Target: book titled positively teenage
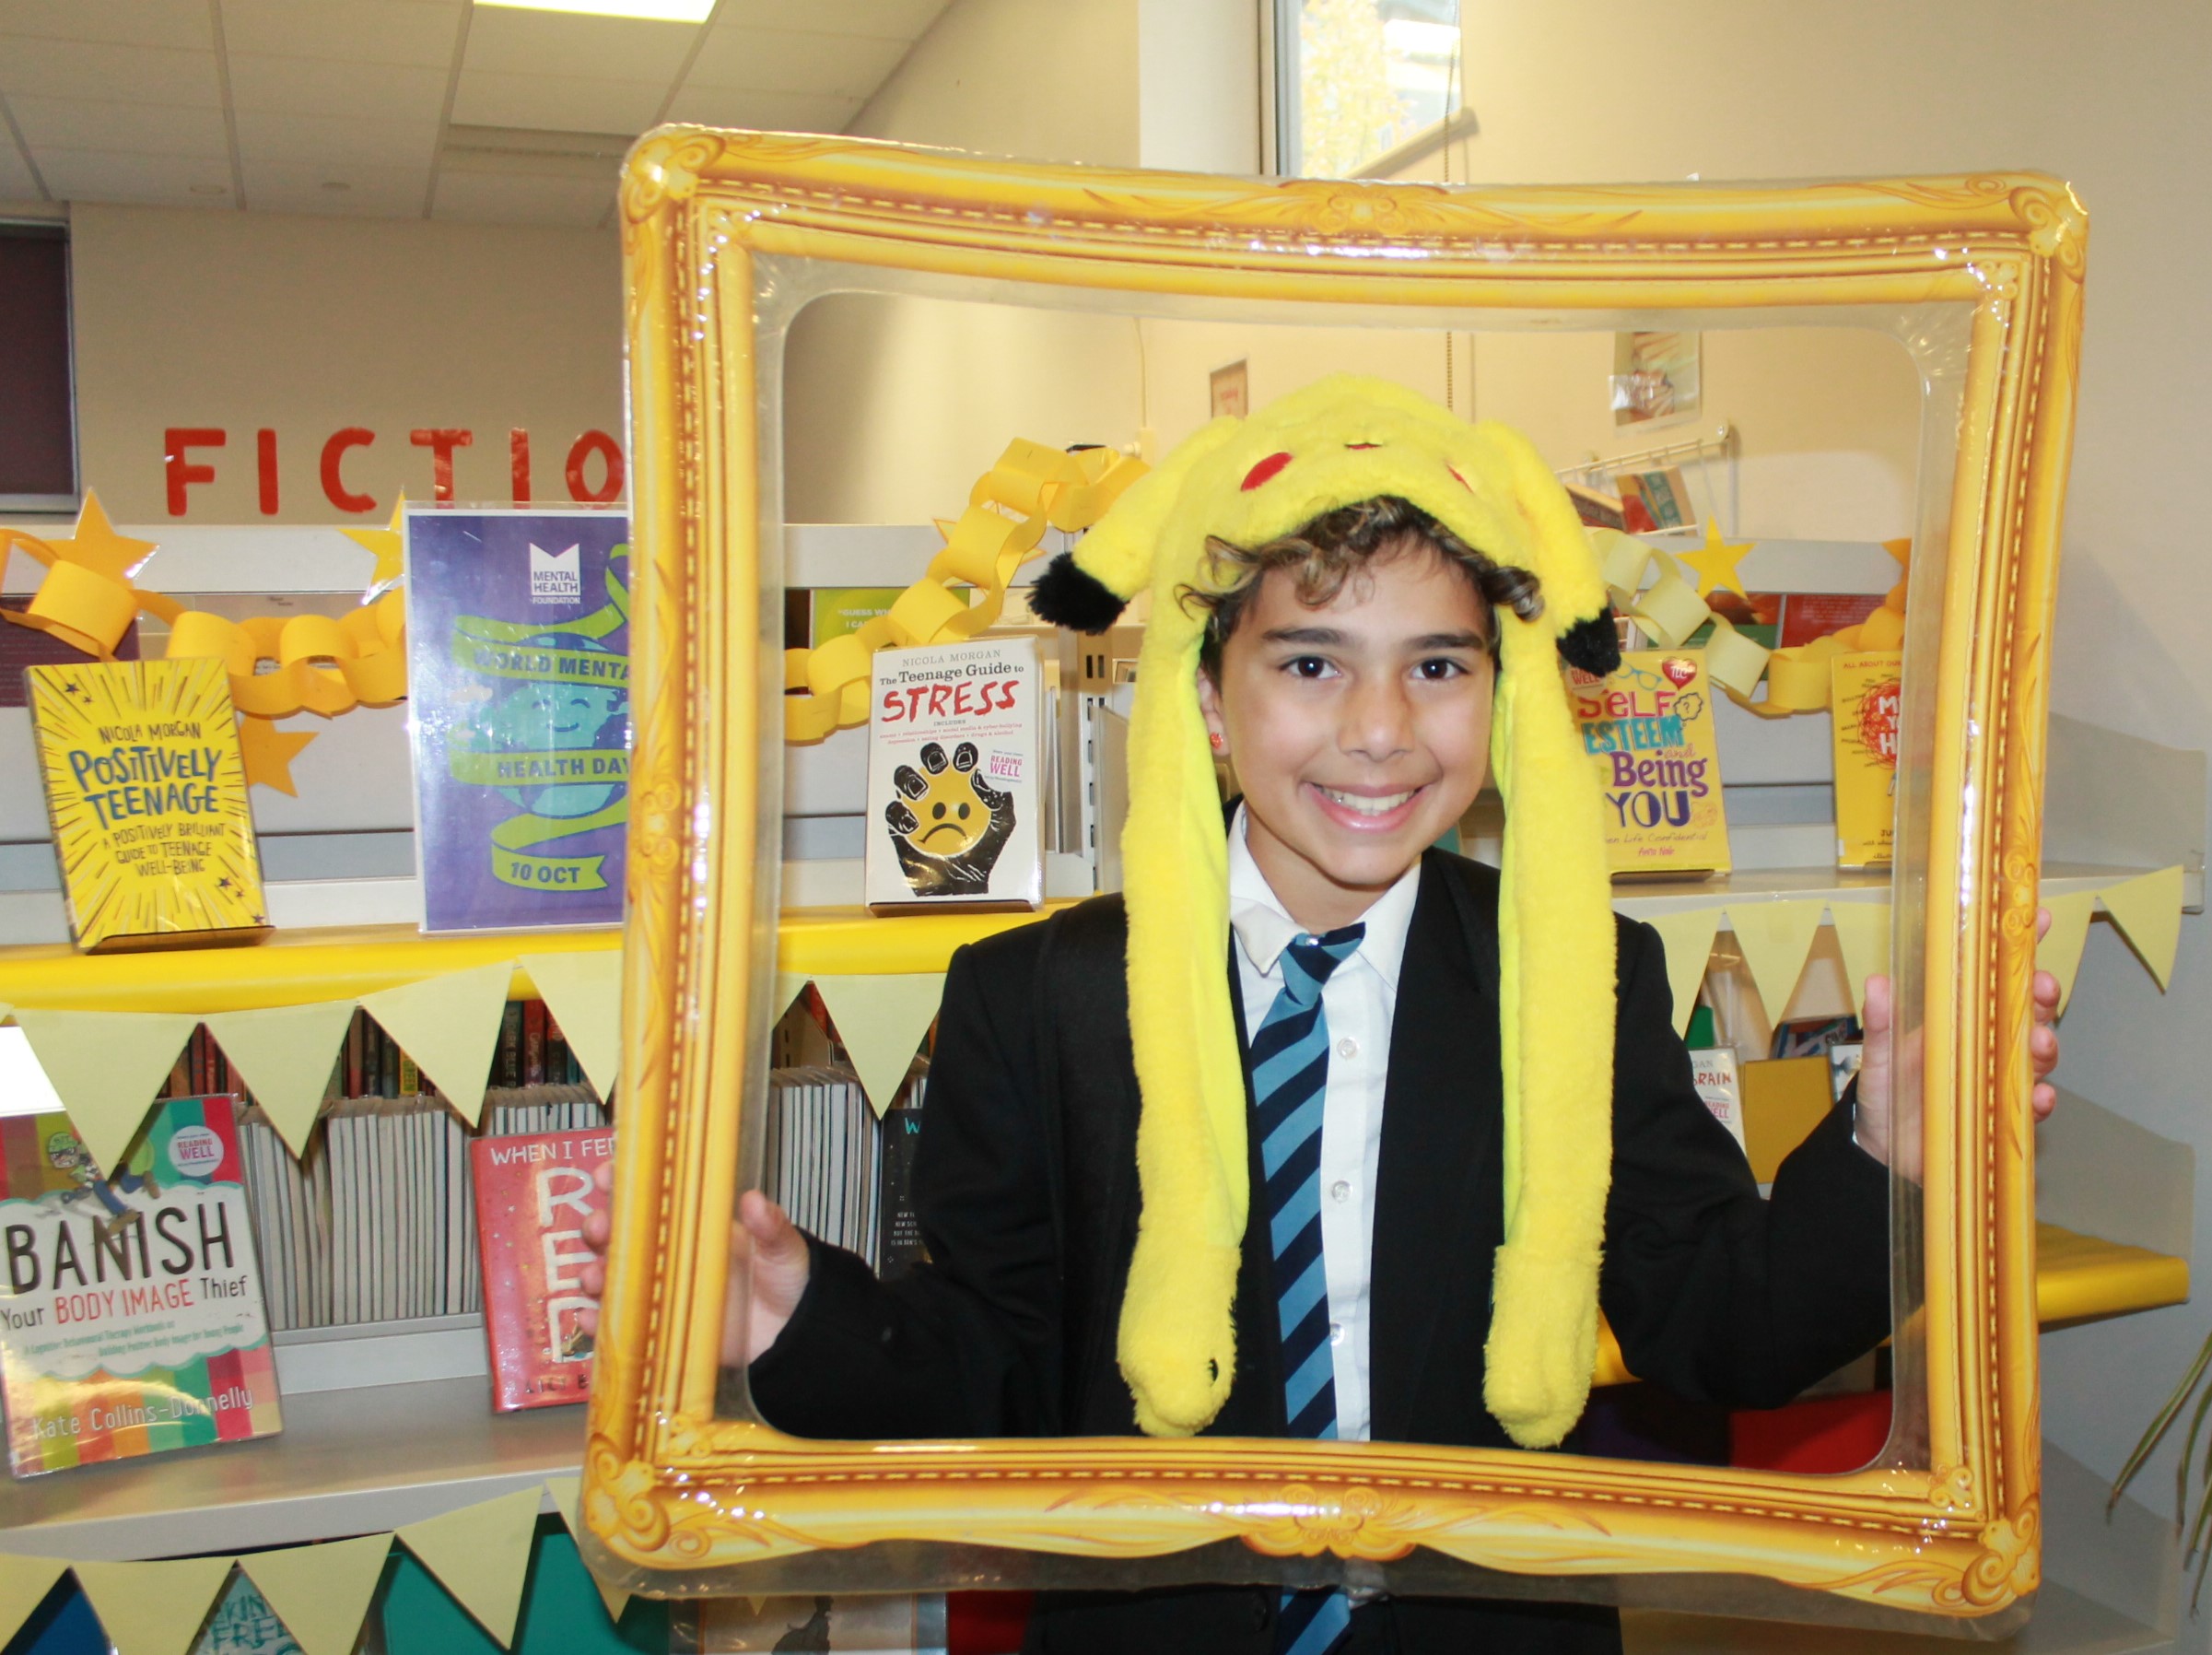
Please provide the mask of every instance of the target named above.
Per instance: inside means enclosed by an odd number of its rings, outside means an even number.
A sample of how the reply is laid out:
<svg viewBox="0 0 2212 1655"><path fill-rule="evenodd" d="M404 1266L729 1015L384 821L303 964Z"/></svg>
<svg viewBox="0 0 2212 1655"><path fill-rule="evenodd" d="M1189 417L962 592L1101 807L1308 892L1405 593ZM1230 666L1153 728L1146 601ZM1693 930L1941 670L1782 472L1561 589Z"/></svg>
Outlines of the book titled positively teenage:
<svg viewBox="0 0 2212 1655"><path fill-rule="evenodd" d="M240 744L224 663L214 658L31 666L25 673L49 814L74 935L81 948L93 952L256 941L269 931Z"/></svg>
<svg viewBox="0 0 2212 1655"><path fill-rule="evenodd" d="M584 1222L607 1198L594 1186L594 1172L613 1153L613 1133L603 1129L478 1138L471 1144L495 1409L507 1411L584 1401L589 1393L594 1344L579 1319L597 1303L582 1291L581 1273L595 1259L582 1234Z"/></svg>
<svg viewBox="0 0 2212 1655"><path fill-rule="evenodd" d="M866 903L876 913L931 909L1036 909L1043 899L1039 787L1042 673L1035 640L1010 638L877 652L873 659L865 876Z"/></svg>
<svg viewBox="0 0 2212 1655"><path fill-rule="evenodd" d="M436 932L613 925L621 920L629 769L627 523L623 514L585 511L423 511L405 515L410 708L425 930Z"/></svg>
<svg viewBox="0 0 2212 1655"><path fill-rule="evenodd" d="M230 1097L172 1098L160 1104L122 1173L103 1178L62 1113L0 1119L0 1387L6 1403L10 1467L19 1477L171 1450L272 1435L281 1428L279 1400Z"/></svg>
<svg viewBox="0 0 2212 1655"><path fill-rule="evenodd" d="M1731 866L1710 693L1702 651L1654 650L1625 652L1617 672L1601 679L1570 667L1569 690L1586 749L1599 776L1610 872L1617 875L1725 872Z"/></svg>

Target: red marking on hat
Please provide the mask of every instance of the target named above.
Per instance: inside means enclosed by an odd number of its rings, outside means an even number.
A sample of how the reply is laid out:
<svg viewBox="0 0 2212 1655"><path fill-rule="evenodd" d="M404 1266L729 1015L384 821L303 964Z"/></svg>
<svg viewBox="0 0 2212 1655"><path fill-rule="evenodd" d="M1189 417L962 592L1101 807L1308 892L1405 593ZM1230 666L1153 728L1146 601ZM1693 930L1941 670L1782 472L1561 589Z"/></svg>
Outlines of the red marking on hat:
<svg viewBox="0 0 2212 1655"><path fill-rule="evenodd" d="M1253 491L1273 478L1290 464L1293 456L1286 452L1279 452L1261 460L1251 468L1242 482L1240 491Z"/></svg>
<svg viewBox="0 0 2212 1655"><path fill-rule="evenodd" d="M1446 469L1453 477L1457 481L1470 493L1474 493L1472 487L1457 470L1447 463Z"/></svg>
<svg viewBox="0 0 2212 1655"><path fill-rule="evenodd" d="M1358 451L1366 451L1375 449L1382 445L1371 442L1349 442L1344 445L1348 450Z"/></svg>

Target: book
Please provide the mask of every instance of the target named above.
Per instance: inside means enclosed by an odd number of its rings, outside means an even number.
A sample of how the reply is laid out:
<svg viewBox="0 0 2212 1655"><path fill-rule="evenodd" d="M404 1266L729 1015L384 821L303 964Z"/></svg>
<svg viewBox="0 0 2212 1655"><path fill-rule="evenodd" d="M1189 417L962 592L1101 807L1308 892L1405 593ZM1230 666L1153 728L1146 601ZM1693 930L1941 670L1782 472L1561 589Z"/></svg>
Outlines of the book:
<svg viewBox="0 0 2212 1655"><path fill-rule="evenodd" d="M41 771L73 937L88 952L256 942L270 930L240 747L224 663L209 659L34 666L25 669Z"/></svg>
<svg viewBox="0 0 2212 1655"><path fill-rule="evenodd" d="M821 588L812 591L809 636L812 646L819 647L834 640L858 631L869 621L888 614L894 603L903 594L904 588L866 587L862 588Z"/></svg>
<svg viewBox="0 0 2212 1655"><path fill-rule="evenodd" d="M912 1186L927 1087L927 1062L919 1062L903 1093L882 1119L879 1129L875 1270L881 1279L893 1279L926 1257L913 1196Z"/></svg>
<svg viewBox="0 0 2212 1655"><path fill-rule="evenodd" d="M1741 1149L1746 1145L1736 1051L1731 1048L1722 1047L1690 1051L1694 1083L1698 1094L1715 1118L1726 1127Z"/></svg>
<svg viewBox="0 0 2212 1655"><path fill-rule="evenodd" d="M627 521L621 513L588 510L409 511L405 516L410 708L424 930L435 932L613 925L621 920L629 758Z"/></svg>
<svg viewBox="0 0 2212 1655"><path fill-rule="evenodd" d="M267 1436L281 1429L281 1411L231 1097L169 1099L154 1111L139 1145L115 1177L102 1177L62 1113L0 1119L0 1228L7 1295L0 1300L0 1392L6 1403L10 1469L19 1477L183 1448Z"/></svg>
<svg viewBox="0 0 2212 1655"><path fill-rule="evenodd" d="M864 897L877 912L932 909L1036 909L1043 899L1040 779L1043 673L1035 639L1018 636L913 649L880 650L873 658Z"/></svg>
<svg viewBox="0 0 2212 1655"><path fill-rule="evenodd" d="M600 1129L479 1139L472 1146L487 1339L490 1350L495 1409L506 1411L578 1402L589 1395L593 1340L581 1327L579 1315L595 1303L581 1293L579 1272L595 1257L583 1240L582 1222L605 1200L594 1185L594 1172L613 1153L613 1133Z"/></svg>
<svg viewBox="0 0 2212 1655"><path fill-rule="evenodd" d="M1893 856L1896 777L1900 729L1902 652L1893 651L1838 653L1831 660L1837 856L1839 868L1871 868L1890 865Z"/></svg>
<svg viewBox="0 0 2212 1655"><path fill-rule="evenodd" d="M1702 651L1656 650L1626 652L1617 672L1602 679L1573 667L1568 669L1570 697L1586 748L1599 774L1610 870L1617 875L1724 872L1731 867L1711 698Z"/></svg>

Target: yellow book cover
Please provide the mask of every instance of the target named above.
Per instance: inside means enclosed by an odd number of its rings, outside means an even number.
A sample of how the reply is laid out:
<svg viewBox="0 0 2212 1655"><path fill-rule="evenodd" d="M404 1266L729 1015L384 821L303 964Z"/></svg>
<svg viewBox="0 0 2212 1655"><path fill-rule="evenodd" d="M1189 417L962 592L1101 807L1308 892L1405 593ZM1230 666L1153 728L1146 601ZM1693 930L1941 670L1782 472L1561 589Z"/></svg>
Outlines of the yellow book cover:
<svg viewBox="0 0 2212 1655"><path fill-rule="evenodd" d="M257 846L248 804L240 743L223 662L213 659L31 666L26 672L41 772L73 932L87 952L255 941L268 929Z"/></svg>
<svg viewBox="0 0 2212 1655"><path fill-rule="evenodd" d="M1840 653L1832 658L1832 690L1838 866L1849 869L1889 866L1893 855L1894 798L1898 750L1902 652L1890 651Z"/></svg>
<svg viewBox="0 0 2212 1655"><path fill-rule="evenodd" d="M1617 875L1724 872L1731 868L1711 697L1702 651L1678 649L1626 651L1617 672L1603 679L1569 668L1569 687L1586 751L1598 769L1603 794L1610 870Z"/></svg>

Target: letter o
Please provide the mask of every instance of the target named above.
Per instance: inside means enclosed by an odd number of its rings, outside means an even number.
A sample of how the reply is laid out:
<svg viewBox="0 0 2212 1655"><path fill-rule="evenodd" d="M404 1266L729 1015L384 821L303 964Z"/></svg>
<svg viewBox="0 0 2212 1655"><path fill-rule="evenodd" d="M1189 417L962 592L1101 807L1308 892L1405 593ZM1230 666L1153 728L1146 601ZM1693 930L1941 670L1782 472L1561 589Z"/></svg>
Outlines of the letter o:
<svg viewBox="0 0 2212 1655"><path fill-rule="evenodd" d="M626 482L622 452L614 438L602 430L591 429L583 433L571 447L566 464L566 480L572 500L580 503L609 503L620 498ZM596 492L588 487L586 481L586 464L593 452L601 455L604 468L603 483Z"/></svg>

